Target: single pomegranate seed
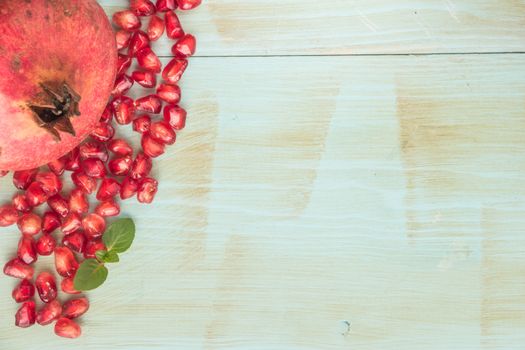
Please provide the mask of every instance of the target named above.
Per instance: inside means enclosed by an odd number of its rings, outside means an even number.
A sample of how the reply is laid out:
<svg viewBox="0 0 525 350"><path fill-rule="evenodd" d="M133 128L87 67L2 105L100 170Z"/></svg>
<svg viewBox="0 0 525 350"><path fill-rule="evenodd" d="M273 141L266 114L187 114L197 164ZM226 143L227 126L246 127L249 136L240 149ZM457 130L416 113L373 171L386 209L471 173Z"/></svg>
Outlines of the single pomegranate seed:
<svg viewBox="0 0 525 350"><path fill-rule="evenodd" d="M35 290L35 289L32 283L28 280L24 279L13 289L12 294L12 298L18 303L20 303L26 301L30 299L34 296Z"/></svg>
<svg viewBox="0 0 525 350"><path fill-rule="evenodd" d="M74 184L86 194L90 194L94 192L97 186L97 180L93 178L90 177L83 172L82 171L78 171L73 173L72 173L71 177Z"/></svg>
<svg viewBox="0 0 525 350"><path fill-rule="evenodd" d="M95 139L101 142L106 142L112 139L115 133L115 130L111 124L102 122L99 122L95 128L91 133L91 136Z"/></svg>
<svg viewBox="0 0 525 350"><path fill-rule="evenodd" d="M193 35L189 34L185 34L182 38L180 38L172 48L172 53L176 56L180 58L186 58L195 54L196 48L196 39Z"/></svg>
<svg viewBox="0 0 525 350"><path fill-rule="evenodd" d="M76 147L68 154L64 157L65 161L65 169L71 171L79 170L80 166L79 148L77 147Z"/></svg>
<svg viewBox="0 0 525 350"><path fill-rule="evenodd" d="M56 247L55 250L55 265L56 269L60 276L65 277L72 277L77 270L79 265L73 253L69 248L65 247Z"/></svg>
<svg viewBox="0 0 525 350"><path fill-rule="evenodd" d="M139 188L137 194L138 201L141 203L150 203L153 201L158 189L158 182L154 179L150 178L146 178L142 180Z"/></svg>
<svg viewBox="0 0 525 350"><path fill-rule="evenodd" d="M42 222L41 218L36 214L32 213L26 213L21 216L18 220L17 224L22 234L27 235L34 235L38 234L41 230Z"/></svg>
<svg viewBox="0 0 525 350"><path fill-rule="evenodd" d="M117 70L117 76L124 74L125 74L130 67L132 62L132 58L130 56L118 53Z"/></svg>
<svg viewBox="0 0 525 350"><path fill-rule="evenodd" d="M120 186L119 182L114 179L110 178L104 178L101 183L98 191L96 196L97 200L102 201L108 200L112 198L117 195L120 191Z"/></svg>
<svg viewBox="0 0 525 350"><path fill-rule="evenodd" d="M26 191L26 199L29 205L33 206L31 207L36 207L40 205L46 201L48 197L44 190L39 182L33 182L28 188Z"/></svg>
<svg viewBox="0 0 525 350"><path fill-rule="evenodd" d="M83 253L85 246L86 239L84 234L80 231L76 231L64 236L62 240L62 245L63 245L69 248L73 251L79 253Z"/></svg>
<svg viewBox="0 0 525 350"><path fill-rule="evenodd" d="M23 303L21 307L18 310L15 316L15 325L22 328L26 328L31 326L35 323L36 315L36 306L34 301L28 301Z"/></svg>
<svg viewBox="0 0 525 350"><path fill-rule="evenodd" d="M152 88L156 86L156 74L153 73L148 71L133 71L132 76L133 80L137 82L140 85L146 88Z"/></svg>
<svg viewBox="0 0 525 350"><path fill-rule="evenodd" d="M148 131L151 124L151 118L149 115L145 114L136 118L133 122L133 130L138 132L141 133Z"/></svg>
<svg viewBox="0 0 525 350"><path fill-rule="evenodd" d="M195 8L201 4L202 0L177 0L179 8L182 10L190 10Z"/></svg>
<svg viewBox="0 0 525 350"><path fill-rule="evenodd" d="M16 171L13 174L13 183L15 187L21 190L26 190L29 186L34 181L36 174L38 171L38 169L30 169L32 170Z"/></svg>
<svg viewBox="0 0 525 350"><path fill-rule="evenodd" d="M105 162L108 160L108 153L106 148L104 144L99 142L86 142L81 145L79 150L81 159L85 159L92 158L99 159Z"/></svg>
<svg viewBox="0 0 525 350"><path fill-rule="evenodd" d="M120 196L122 200L124 200L132 197L136 194L138 190L139 184L138 180L133 179L133 178L128 177L123 180L123 181L121 185L121 189Z"/></svg>
<svg viewBox="0 0 525 350"><path fill-rule="evenodd" d="M79 230L82 225L81 218L79 214L75 212L71 212L63 221L61 228L61 231L66 235L76 231Z"/></svg>
<svg viewBox="0 0 525 350"><path fill-rule="evenodd" d="M140 20L132 11L128 10L123 10L125 11L120 11L113 14L113 21L116 25L124 30L129 31L134 31L140 28L141 24Z"/></svg>
<svg viewBox="0 0 525 350"><path fill-rule="evenodd" d="M127 31L123 30L118 30L115 34L117 45L117 49L120 50L124 48L128 47L130 41L131 35L131 33Z"/></svg>
<svg viewBox="0 0 525 350"><path fill-rule="evenodd" d="M7 275L15 278L24 279L29 279L29 280L33 278L34 271L33 267L25 263L19 259L15 258L7 262L4 266L3 272Z"/></svg>
<svg viewBox="0 0 525 350"><path fill-rule="evenodd" d="M92 259L96 257L96 252L100 250L106 250L106 247L101 239L96 239L94 240L89 240L86 244L84 252L84 258L88 259Z"/></svg>
<svg viewBox="0 0 525 350"><path fill-rule="evenodd" d="M17 252L17 255L20 260L27 264L33 264L37 259L37 254L35 248L35 243L32 237L28 236L23 236L19 241Z"/></svg>
<svg viewBox="0 0 525 350"><path fill-rule="evenodd" d="M148 112L148 113L157 114L162 110L162 102L160 98L156 95L150 95L140 98L135 101L135 107L137 111Z"/></svg>
<svg viewBox="0 0 525 350"><path fill-rule="evenodd" d="M173 130L169 123L165 121L161 121L152 124L150 130L149 134L150 134L152 138L159 142L169 145L174 144L176 140L176 134Z"/></svg>
<svg viewBox="0 0 525 350"><path fill-rule="evenodd" d="M52 235L48 234L44 234L39 237L39 238L36 243L36 250L39 255L44 256L48 256L52 254L56 246L56 241L54 237Z"/></svg>
<svg viewBox="0 0 525 350"><path fill-rule="evenodd" d="M171 10L175 10L178 7L177 4L176 0L157 0L156 4L157 10L157 11L162 12L166 12Z"/></svg>
<svg viewBox="0 0 525 350"><path fill-rule="evenodd" d="M155 53L148 47L146 47L137 52L136 53L137 61L139 66L146 70L151 71L155 73L161 73L161 63L159 59Z"/></svg>
<svg viewBox="0 0 525 350"><path fill-rule="evenodd" d="M165 67L162 73L163 78L169 83L174 84L178 82L181 78L188 65L188 61L185 59L179 59L175 58L170 61Z"/></svg>
<svg viewBox="0 0 525 350"><path fill-rule="evenodd" d="M40 298L44 303L48 303L56 299L57 295L57 289L55 280L54 276L47 272L41 272L36 279L35 285L38 292Z"/></svg>
<svg viewBox="0 0 525 350"><path fill-rule="evenodd" d="M108 168L111 173L117 176L124 176L128 174L131 169L133 162L132 158L130 156L126 156L124 157L118 157L111 160L108 165Z"/></svg>
<svg viewBox="0 0 525 350"><path fill-rule="evenodd" d="M120 76L115 80L114 88L112 92L113 97L114 96L118 96L122 95L126 93L130 90L134 83L134 81L128 76L124 74Z"/></svg>
<svg viewBox="0 0 525 350"><path fill-rule="evenodd" d="M42 219L42 231L45 235L53 232L61 226L61 220L57 213L53 212L45 212ZM40 254L43 255L45 254Z"/></svg>
<svg viewBox="0 0 525 350"><path fill-rule="evenodd" d="M138 52L143 49L150 46L149 45L150 41L148 36L145 32L141 31L138 31L133 34L129 45L128 54L129 56L133 56Z"/></svg>
<svg viewBox="0 0 525 350"><path fill-rule="evenodd" d="M64 293L69 294L80 294L81 292L76 290L74 287L74 278L64 278L61 283L61 289ZM92 256L95 257L95 256L96 255Z"/></svg>
<svg viewBox="0 0 525 350"><path fill-rule="evenodd" d="M163 19L158 16L154 15L156 16L152 16L150 21L148 25L147 33L150 40L151 41L155 41L159 39L162 35L164 33L165 27Z"/></svg>
<svg viewBox="0 0 525 350"><path fill-rule="evenodd" d="M5 206L0 206L0 227L5 227L10 226L17 222L19 217L18 211L12 206L10 205L3 205Z"/></svg>
<svg viewBox="0 0 525 350"><path fill-rule="evenodd" d="M95 213L91 213L82 220L82 224L87 238L91 240L101 237L105 231L106 225L104 218L99 215Z"/></svg>
<svg viewBox="0 0 525 350"><path fill-rule="evenodd" d="M100 119L99 122L104 123L109 123L112 119L112 114L113 114L111 105L112 104L108 103L103 111Z"/></svg>
<svg viewBox="0 0 525 350"><path fill-rule="evenodd" d="M62 175L64 173L65 167L65 161L63 158L59 158L59 159L52 161L49 163L47 165L50 171L51 171L58 176Z"/></svg>
<svg viewBox="0 0 525 350"><path fill-rule="evenodd" d="M133 155L133 150L132 148L125 140L121 139L115 139L108 143L107 148L116 155L123 156Z"/></svg>
<svg viewBox="0 0 525 350"><path fill-rule="evenodd" d="M155 158L161 155L165 152L165 146L164 144L157 141L148 133L144 133L142 136L141 145L143 150L146 155L152 158Z"/></svg>
<svg viewBox="0 0 525 350"><path fill-rule="evenodd" d="M138 16L148 16L152 15L156 12L156 8L155 6L151 1L147 0L131 0L130 3L130 9Z"/></svg>
<svg viewBox="0 0 525 350"><path fill-rule="evenodd" d="M48 196L52 196L56 194L62 190L62 183L58 176L52 172L41 172L36 175L36 181L40 184L42 189L46 194Z"/></svg>
<svg viewBox="0 0 525 350"><path fill-rule="evenodd" d="M37 313L36 318L37 323L44 326L50 324L56 320L61 316L62 312L62 307L59 301L55 300L43 305Z"/></svg>
<svg viewBox="0 0 525 350"><path fill-rule="evenodd" d="M51 197L47 200L47 202L50 208L55 212L62 217L66 217L69 213L69 203L59 194L58 194Z"/></svg>
<svg viewBox="0 0 525 350"><path fill-rule="evenodd" d="M83 214L88 212L89 210L89 203L87 198L85 194L81 189L76 188L71 191L71 194L69 200L69 204L70 212L74 213Z"/></svg>
<svg viewBox="0 0 525 350"><path fill-rule="evenodd" d="M141 152L140 151L137 155L130 173L130 177L136 180L148 176L152 168L152 159L148 156ZM121 198L124 199L126 198Z"/></svg>
<svg viewBox="0 0 525 350"><path fill-rule="evenodd" d="M130 98L126 96L121 96L113 100L112 104L116 120L118 124L125 125L131 123L134 111L134 101Z"/></svg>
<svg viewBox="0 0 525 350"><path fill-rule="evenodd" d="M64 303L62 316L72 319L79 317L88 311L89 307L89 302L86 297L81 297L83 298L72 299Z"/></svg>
<svg viewBox="0 0 525 350"><path fill-rule="evenodd" d="M168 11L165 15L165 19L166 33L169 39L176 39L181 38L184 34L184 32L179 19L177 15L176 15L174 11Z"/></svg>
<svg viewBox="0 0 525 350"><path fill-rule="evenodd" d="M25 195L20 193L17 194L16 193L12 199L12 204L15 209L21 212L25 213L30 211L31 207L27 201Z"/></svg>
<svg viewBox="0 0 525 350"><path fill-rule="evenodd" d="M86 175L87 175L94 178L102 178L106 176L106 169L104 163L104 162L99 159L86 159L81 162L82 168Z"/></svg>
<svg viewBox="0 0 525 350"><path fill-rule="evenodd" d="M64 317L59 319L55 324L54 330L55 334L61 337L68 338L77 338L81 336L81 329L79 325L74 321Z"/></svg>
<svg viewBox="0 0 525 350"><path fill-rule="evenodd" d="M118 216L120 213L120 208L119 204L112 199L109 200L105 201L104 201L99 204L96 208L95 212L99 215L103 217L107 217Z"/></svg>
<svg viewBox="0 0 525 350"><path fill-rule="evenodd" d="M179 103L181 99L181 90L179 86L175 85L164 84L160 84L158 88L157 89L157 95L163 100L168 103L173 104L175 105Z"/></svg>

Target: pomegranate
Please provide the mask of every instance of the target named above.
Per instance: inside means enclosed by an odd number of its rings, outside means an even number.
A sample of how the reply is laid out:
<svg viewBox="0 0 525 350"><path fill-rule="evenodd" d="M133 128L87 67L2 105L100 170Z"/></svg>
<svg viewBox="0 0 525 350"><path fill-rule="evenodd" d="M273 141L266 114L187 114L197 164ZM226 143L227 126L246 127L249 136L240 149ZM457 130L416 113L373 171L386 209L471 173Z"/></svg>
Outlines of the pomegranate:
<svg viewBox="0 0 525 350"><path fill-rule="evenodd" d="M47 325L59 318L62 312L62 308L61 303L56 300L55 300L43 305L41 309L37 312L36 316L36 320L38 324L43 325Z"/></svg>
<svg viewBox="0 0 525 350"><path fill-rule="evenodd" d="M89 310L89 301L85 298L76 298L78 299L73 299L66 302L63 306L63 316L71 319L79 317Z"/></svg>
<svg viewBox="0 0 525 350"><path fill-rule="evenodd" d="M13 299L18 303L20 303L26 301L30 299L34 296L35 290L35 289L32 283L28 280L24 279L19 283L15 289L13 289L12 294Z"/></svg>
<svg viewBox="0 0 525 350"><path fill-rule="evenodd" d="M61 283L61 289L64 293L69 294L80 294L80 291L75 290L74 287L74 279L72 278L64 278Z"/></svg>
<svg viewBox="0 0 525 350"><path fill-rule="evenodd" d="M72 320L65 317L61 317L56 323L54 328L55 334L61 337L70 338L78 338L81 334L81 328L77 323Z"/></svg>
<svg viewBox="0 0 525 350"><path fill-rule="evenodd" d="M17 312L15 318L15 325L22 328L26 328L31 326L35 323L36 317L36 305L34 301L28 301L24 302Z"/></svg>
<svg viewBox="0 0 525 350"><path fill-rule="evenodd" d="M35 284L40 298L44 303L48 303L56 299L57 295L57 289L55 279L50 273L46 272L41 272L36 279Z"/></svg>

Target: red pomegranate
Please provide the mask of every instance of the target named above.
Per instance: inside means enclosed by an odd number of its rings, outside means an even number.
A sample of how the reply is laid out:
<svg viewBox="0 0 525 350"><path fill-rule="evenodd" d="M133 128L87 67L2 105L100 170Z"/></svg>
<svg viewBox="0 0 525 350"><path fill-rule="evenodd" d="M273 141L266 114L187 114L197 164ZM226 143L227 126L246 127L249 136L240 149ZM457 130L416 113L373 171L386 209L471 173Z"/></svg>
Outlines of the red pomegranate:
<svg viewBox="0 0 525 350"><path fill-rule="evenodd" d="M59 158L77 146L95 127L111 93L116 73L117 53L115 37L110 23L105 13L95 0L62 0L58 1L42 0L23 1L15 0L1 0L0 11L0 170L17 170L34 168Z"/></svg>

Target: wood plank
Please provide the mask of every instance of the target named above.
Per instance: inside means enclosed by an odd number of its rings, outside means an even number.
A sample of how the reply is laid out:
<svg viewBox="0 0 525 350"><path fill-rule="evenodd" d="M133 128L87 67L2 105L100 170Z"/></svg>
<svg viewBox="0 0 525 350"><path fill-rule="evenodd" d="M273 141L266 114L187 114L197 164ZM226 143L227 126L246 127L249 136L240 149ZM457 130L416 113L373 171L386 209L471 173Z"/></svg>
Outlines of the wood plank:
<svg viewBox="0 0 525 350"><path fill-rule="evenodd" d="M284 2L279 0L208 0L197 10L181 14L181 19L187 31L197 35L199 42L198 55L206 56L259 55L294 55L440 53L493 52L525 51L525 2L521 0L398 0L355 0L351 1L337 0L288 0ZM127 4L127 0L100 0L110 14ZM163 40L157 44L158 52L164 55L170 55L170 43Z"/></svg>
<svg viewBox="0 0 525 350"><path fill-rule="evenodd" d="M193 60L182 84L190 116L188 128L179 134L178 146L157 164L155 175L162 185L155 205L125 204L124 213L135 218L138 228L136 244L111 271L107 286L90 294L92 309L83 319L85 336L76 342L82 349L357 349L522 349L525 342L525 261L524 256L525 200L525 57L520 55L494 55L486 56L370 57L222 58ZM29 349L37 338L42 349L56 349L67 342L53 336L50 328L34 327L30 334L12 326L15 307L8 295L15 282L3 277L0 287L0 348ZM3 229L0 257L4 262L16 248L16 229ZM12 195L7 178L0 180L0 199Z"/></svg>

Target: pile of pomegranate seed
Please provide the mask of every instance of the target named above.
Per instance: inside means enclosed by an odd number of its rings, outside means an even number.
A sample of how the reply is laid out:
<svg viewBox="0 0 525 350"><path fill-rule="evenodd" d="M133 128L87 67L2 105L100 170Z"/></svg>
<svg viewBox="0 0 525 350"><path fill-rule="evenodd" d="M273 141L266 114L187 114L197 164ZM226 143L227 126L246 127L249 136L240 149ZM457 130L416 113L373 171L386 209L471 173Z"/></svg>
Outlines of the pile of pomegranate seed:
<svg viewBox="0 0 525 350"><path fill-rule="evenodd" d="M149 0L130 0L130 8L113 14L113 21L118 28L115 35L119 51L118 72L112 96L90 138L65 156L50 163L44 168L13 172L13 184L19 190L8 204L0 205L0 226L4 227L17 224L21 234L16 257L4 264L4 274L21 280L11 293L15 303L22 303L15 315L15 325L25 328L37 323L43 325L54 323L54 331L60 337L75 338L81 335L81 327L74 321L90 308L86 297L78 296L62 304L57 299L58 294L57 281L63 293L73 295L81 294L74 289L73 279L82 259L95 258L95 251L106 249L101 239L105 231L107 218L118 216L121 210L117 197L124 200L135 196L140 203L152 203L157 192L158 182L149 176L153 165L153 159L165 153L166 147L175 143L177 131L185 127L186 111L178 105L181 99L181 90L177 84L188 65L188 58L195 53L196 44L195 37L184 32L175 10L190 10L200 5L202 0L157 0L155 4ZM174 43L172 50L174 57L164 68L151 45L165 33ZM140 135L142 149L136 152L124 138L114 138L116 126L131 125L133 130ZM48 271L41 272L34 280L34 265L39 256L53 255L60 282ZM127 94L136 82L144 89L144 96L134 100ZM66 193L62 192L63 178L69 171L74 188ZM90 209L89 195L94 195L99 204ZM42 303L38 308L34 300L35 288ZM135 59L138 66L136 70L129 72ZM61 239L57 242L57 230L61 231ZM0 177L7 175L7 171L0 171Z"/></svg>

